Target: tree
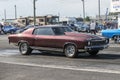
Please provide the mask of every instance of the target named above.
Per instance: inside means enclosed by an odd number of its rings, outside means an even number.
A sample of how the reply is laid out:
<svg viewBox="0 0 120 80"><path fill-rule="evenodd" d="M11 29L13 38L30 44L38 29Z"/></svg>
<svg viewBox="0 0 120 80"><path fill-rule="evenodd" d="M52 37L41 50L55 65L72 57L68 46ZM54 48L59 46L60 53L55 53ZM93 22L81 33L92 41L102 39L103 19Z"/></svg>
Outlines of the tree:
<svg viewBox="0 0 120 80"><path fill-rule="evenodd" d="M90 17L88 15L85 19L85 21L90 21Z"/></svg>
<svg viewBox="0 0 120 80"><path fill-rule="evenodd" d="M80 22L83 21L83 18L79 17L75 19L78 21L76 22Z"/></svg>

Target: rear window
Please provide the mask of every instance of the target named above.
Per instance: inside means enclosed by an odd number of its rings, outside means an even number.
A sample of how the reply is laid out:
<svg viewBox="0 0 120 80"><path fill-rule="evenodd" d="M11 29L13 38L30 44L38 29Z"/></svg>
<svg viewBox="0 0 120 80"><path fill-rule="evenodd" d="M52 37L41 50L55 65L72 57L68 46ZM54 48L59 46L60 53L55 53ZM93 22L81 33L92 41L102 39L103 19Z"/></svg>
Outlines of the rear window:
<svg viewBox="0 0 120 80"><path fill-rule="evenodd" d="M35 29L33 34L36 35L54 35L54 34L51 28L49 27L43 27Z"/></svg>

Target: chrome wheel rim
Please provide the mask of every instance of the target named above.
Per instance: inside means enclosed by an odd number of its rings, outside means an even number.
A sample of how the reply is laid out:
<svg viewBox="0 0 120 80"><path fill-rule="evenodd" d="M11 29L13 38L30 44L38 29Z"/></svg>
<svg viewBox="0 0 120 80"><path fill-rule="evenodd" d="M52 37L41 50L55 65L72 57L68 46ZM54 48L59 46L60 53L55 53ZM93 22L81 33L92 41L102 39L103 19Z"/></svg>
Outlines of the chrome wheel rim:
<svg viewBox="0 0 120 80"><path fill-rule="evenodd" d="M22 43L20 47L21 53L23 53L23 54L27 52L28 48L26 43Z"/></svg>
<svg viewBox="0 0 120 80"><path fill-rule="evenodd" d="M75 47L73 46L69 46L66 48L66 52L68 56L73 56L75 53Z"/></svg>
<svg viewBox="0 0 120 80"><path fill-rule="evenodd" d="M120 41L120 37L118 35L117 40L118 44Z"/></svg>
<svg viewBox="0 0 120 80"><path fill-rule="evenodd" d="M114 39L114 40L116 43L120 43L120 37L119 36L115 36Z"/></svg>

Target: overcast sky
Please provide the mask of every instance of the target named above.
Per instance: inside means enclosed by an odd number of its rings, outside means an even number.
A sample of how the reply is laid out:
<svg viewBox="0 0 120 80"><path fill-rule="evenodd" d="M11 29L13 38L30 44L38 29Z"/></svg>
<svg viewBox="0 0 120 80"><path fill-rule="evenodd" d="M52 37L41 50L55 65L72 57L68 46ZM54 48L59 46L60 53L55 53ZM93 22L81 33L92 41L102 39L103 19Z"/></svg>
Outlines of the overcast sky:
<svg viewBox="0 0 120 80"><path fill-rule="evenodd" d="M36 2L37 14L38 16L45 15L49 14L58 15L59 12L60 14L60 16L65 17L78 17L83 15L82 1L80 0L39 0ZM4 18L4 11L6 8L6 12L7 18L14 18L15 9L14 6L15 4L17 7L17 17L24 16L22 17L27 16L32 16L33 14L33 0L0 0L0 19L3 18ZM93 16L98 15L98 0L85 0L85 6L86 16ZM110 0L101 0L101 14L105 14L106 10L106 8L110 8Z"/></svg>

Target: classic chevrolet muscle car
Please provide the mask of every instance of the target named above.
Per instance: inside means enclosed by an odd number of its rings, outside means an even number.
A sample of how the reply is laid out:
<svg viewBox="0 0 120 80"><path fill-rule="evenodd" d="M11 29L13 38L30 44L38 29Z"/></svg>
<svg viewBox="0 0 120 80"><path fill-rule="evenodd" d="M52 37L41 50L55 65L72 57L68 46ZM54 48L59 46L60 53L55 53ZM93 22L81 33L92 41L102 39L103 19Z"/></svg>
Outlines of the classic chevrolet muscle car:
<svg viewBox="0 0 120 80"><path fill-rule="evenodd" d="M96 55L99 51L99 50L103 50L103 49L108 47L109 40L107 38L95 36L95 35L88 34L75 32L70 29L69 27L57 25L49 25L51 26L46 26L36 27L28 29L25 31L21 33L17 34L10 35L8 38L9 39L9 43L13 43L19 46L19 50L22 55L27 55L31 54L32 50L51 51L55 51L62 52L68 57L72 58L77 56L79 52L87 52L92 55Z"/></svg>

